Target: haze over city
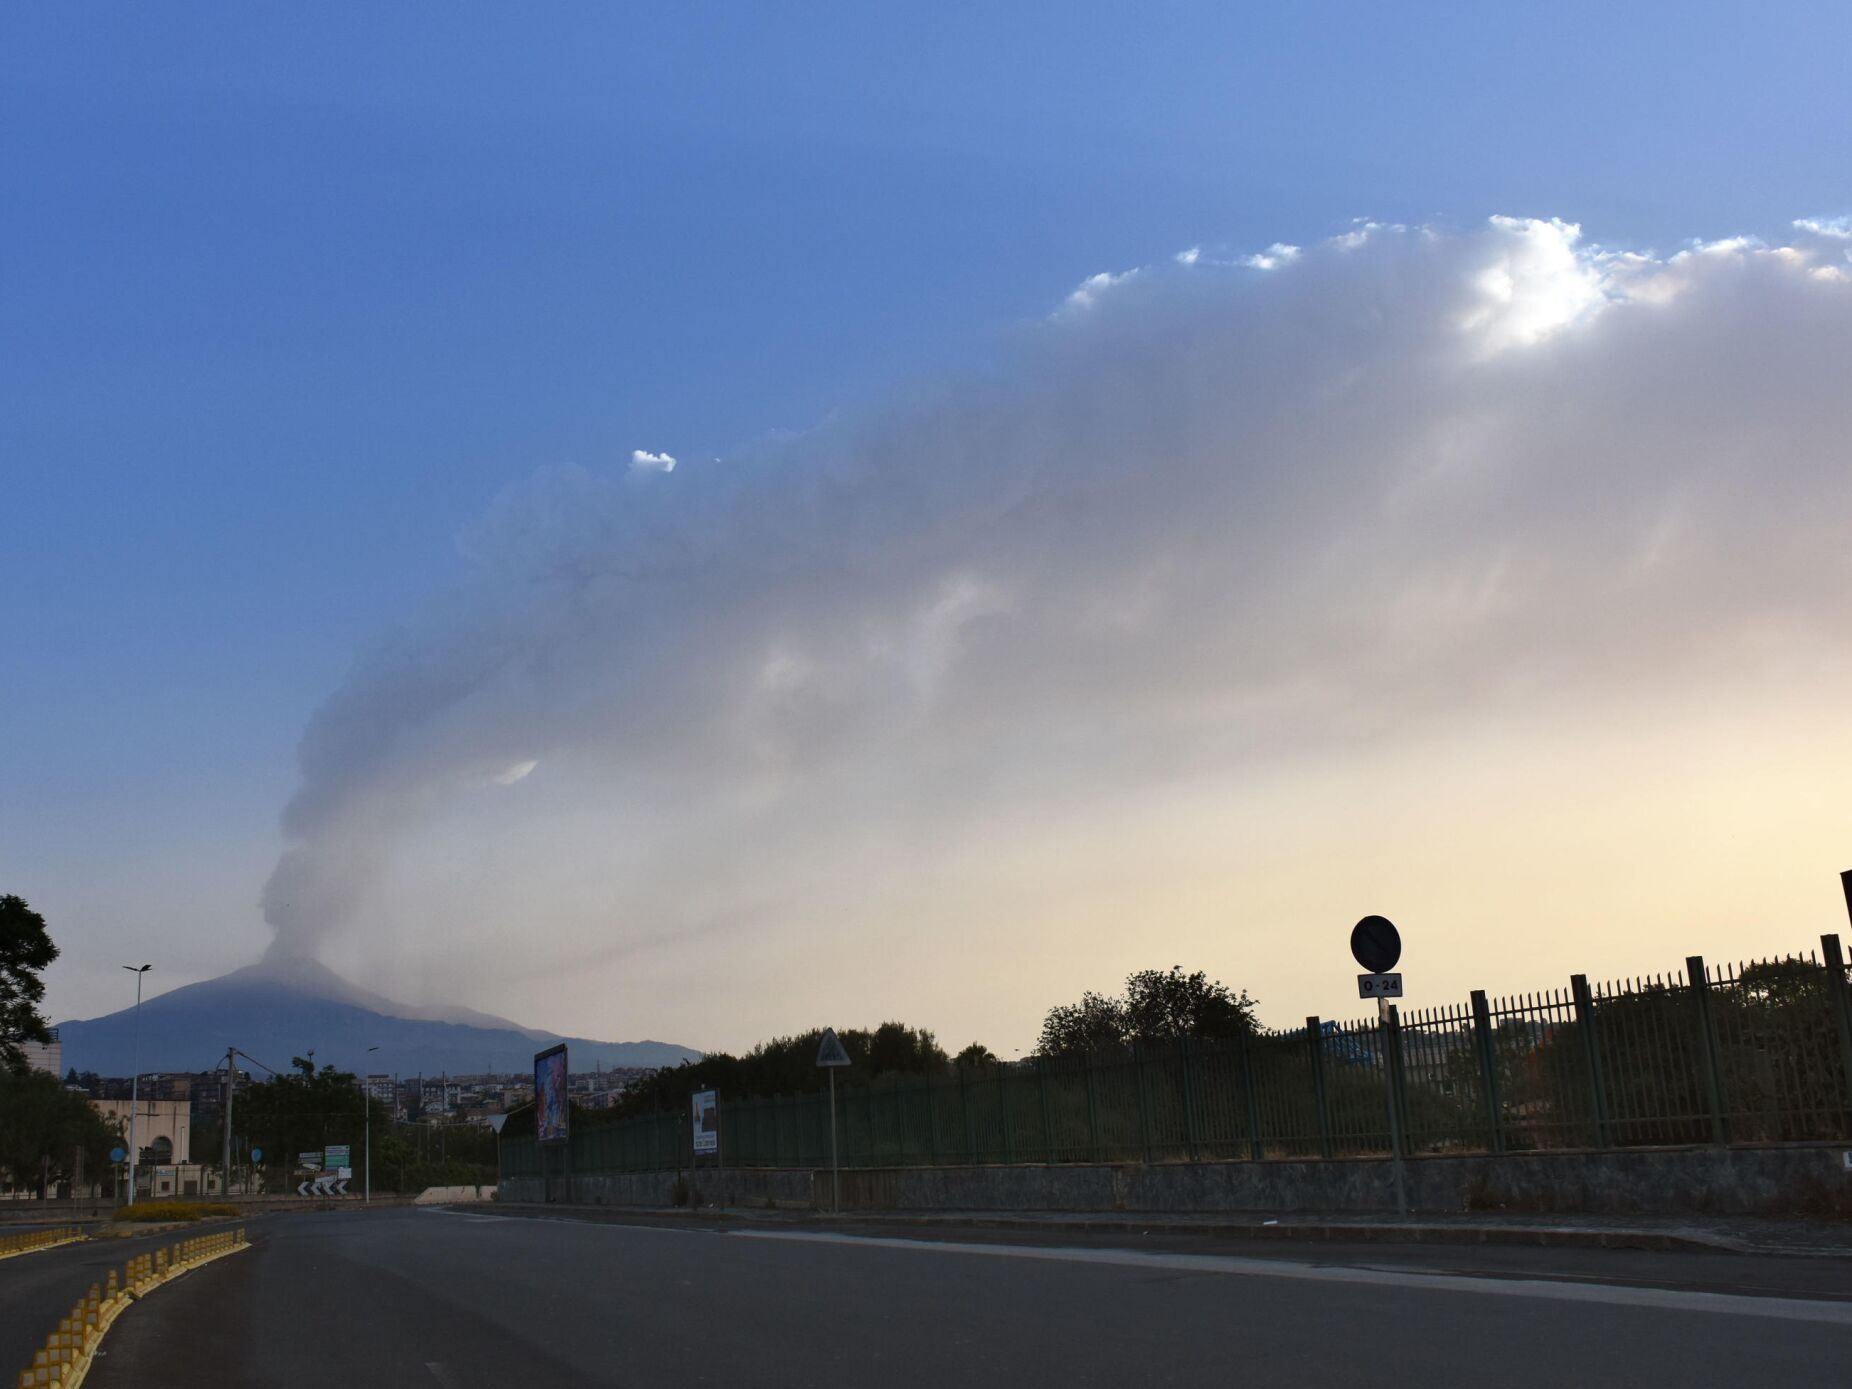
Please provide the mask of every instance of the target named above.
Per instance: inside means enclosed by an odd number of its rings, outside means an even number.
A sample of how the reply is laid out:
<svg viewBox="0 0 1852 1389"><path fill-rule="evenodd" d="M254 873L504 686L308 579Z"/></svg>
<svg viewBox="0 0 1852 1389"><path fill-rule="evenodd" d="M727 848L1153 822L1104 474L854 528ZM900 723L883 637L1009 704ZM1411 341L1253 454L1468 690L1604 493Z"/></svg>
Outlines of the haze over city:
<svg viewBox="0 0 1852 1389"><path fill-rule="evenodd" d="M1082 59L1054 24L863 17L818 34L769 16L715 37L689 19L607 19L604 45L533 29L449 52L445 28L361 12L286 49L220 15L212 33L127 14L82 49L3 57L7 181L44 190L0 229L8 280L0 454L12 519L0 563L0 881L45 914L64 954L48 973L48 1014L82 1018L127 1004L119 963L153 961L155 990L298 954L409 1003L473 1006L562 1034L738 1049L773 1034L895 1018L1014 1055L1051 1005L1176 962L1249 990L1273 1023L1357 1009L1345 933L1367 911L1402 925L1408 1006L1800 946L1843 924L1852 687L1852 391L1852 141L1812 122L1845 45L1822 40L1747 106L1731 92L1781 18L1728 35L1567 7L1493 34L1482 17L1386 23L1364 8L1285 64L1265 41L1321 20L1194 10L1161 41L1096 17Z"/></svg>

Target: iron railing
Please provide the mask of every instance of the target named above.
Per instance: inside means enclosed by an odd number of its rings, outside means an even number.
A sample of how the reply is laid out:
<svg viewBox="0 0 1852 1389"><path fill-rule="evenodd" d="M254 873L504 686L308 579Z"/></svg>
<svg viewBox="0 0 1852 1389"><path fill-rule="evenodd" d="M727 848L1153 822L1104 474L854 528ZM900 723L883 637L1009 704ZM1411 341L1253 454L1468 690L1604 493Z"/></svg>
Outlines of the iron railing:
<svg viewBox="0 0 1852 1389"><path fill-rule="evenodd" d="M1298 1159L1378 1156L1393 1152L1392 1103L1408 1154L1852 1139L1852 988L1838 938L1827 936L1822 953L1715 968L1695 956L1671 974L1591 985L1579 974L1563 989L1498 998L1475 992L1467 1003L1345 1023L1309 1018L1304 1027L1231 1041L1102 1051L839 1087L836 1124L840 1161L846 1166ZM819 1092L722 1100L721 1153L731 1167L817 1167L830 1162L829 1103ZM554 1169L581 1174L672 1169L689 1161L689 1120L679 1112L579 1127ZM540 1176L543 1158L532 1138L508 1137L499 1146L503 1177Z"/></svg>

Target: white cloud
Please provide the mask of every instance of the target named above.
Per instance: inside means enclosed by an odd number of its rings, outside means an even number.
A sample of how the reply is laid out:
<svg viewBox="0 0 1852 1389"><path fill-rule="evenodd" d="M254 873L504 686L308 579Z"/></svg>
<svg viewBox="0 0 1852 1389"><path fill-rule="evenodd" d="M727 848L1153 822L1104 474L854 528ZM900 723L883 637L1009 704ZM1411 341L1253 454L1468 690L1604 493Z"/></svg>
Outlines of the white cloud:
<svg viewBox="0 0 1852 1389"><path fill-rule="evenodd" d="M674 471L678 461L675 457L665 452L653 452L641 449L637 449L632 451L630 467L634 471L670 473Z"/></svg>
<svg viewBox="0 0 1852 1389"><path fill-rule="evenodd" d="M1187 784L1189 805L1229 805L1264 785L1288 803L1370 761L1420 767L1429 748L1471 747L1481 721L1558 709L1665 711L1698 692L1760 678L1775 692L1852 669L1852 474L1843 457L1852 429L1852 286L1819 273L1842 262L1832 238L1712 242L1668 257L1588 246L1564 220L1500 218L1466 234L1372 224L1274 259L1268 273L1202 256L1089 279L1001 371L873 403L653 489L580 468L546 468L502 497L464 542L468 570L419 622L381 637L311 721L267 913L293 949L354 924L399 921L507 842L521 845L495 878L529 893L563 948L604 949L696 931L734 931L733 946L777 959L822 894L867 891L877 868L921 885L918 925L947 862L982 859L986 898L1033 916L1053 863L1100 873L1158 862L1168 891L1208 893L1215 849L1168 850L1124 810ZM518 797L453 795L473 769L532 767L550 774ZM401 866L427 823L476 851L426 873ZM1617 764L1571 746L1550 771L1599 794ZM1406 800L1384 810L1396 833L1451 834ZM485 925L468 946L506 965L510 948ZM1264 847L1269 811L1250 805L1245 822ZM1753 712L1733 736L1760 745Z"/></svg>
<svg viewBox="0 0 1852 1389"><path fill-rule="evenodd" d="M1264 270L1273 270L1297 260L1301 253L1301 248L1289 244L1276 242L1265 251L1244 257L1242 263L1252 268Z"/></svg>

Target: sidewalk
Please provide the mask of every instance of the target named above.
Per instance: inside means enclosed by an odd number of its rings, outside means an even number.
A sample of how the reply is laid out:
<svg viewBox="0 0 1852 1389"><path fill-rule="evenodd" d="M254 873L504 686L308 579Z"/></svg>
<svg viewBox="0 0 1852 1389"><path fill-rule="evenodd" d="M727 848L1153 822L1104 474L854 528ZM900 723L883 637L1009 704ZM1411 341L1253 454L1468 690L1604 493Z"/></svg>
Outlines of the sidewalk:
<svg viewBox="0 0 1852 1389"><path fill-rule="evenodd" d="M1495 1244L1499 1245L1706 1251L1852 1259L1852 1222L1778 1217L1629 1217L1471 1213L1458 1215L1320 1214L1285 1215L1145 1212L857 1211L837 1215L809 1210L630 1207L602 1205L475 1203L450 1208L474 1213L569 1214L581 1218L621 1220L642 1215L695 1220L718 1225L753 1225L1014 1230L1043 1233L1064 1232L1184 1235L1339 1243Z"/></svg>

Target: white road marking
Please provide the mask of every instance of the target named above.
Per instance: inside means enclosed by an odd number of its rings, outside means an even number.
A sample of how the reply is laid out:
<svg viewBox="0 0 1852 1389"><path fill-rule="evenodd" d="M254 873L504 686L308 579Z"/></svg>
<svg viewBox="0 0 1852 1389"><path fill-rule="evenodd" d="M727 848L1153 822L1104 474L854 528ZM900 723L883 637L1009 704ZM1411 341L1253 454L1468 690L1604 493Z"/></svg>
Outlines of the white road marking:
<svg viewBox="0 0 1852 1389"><path fill-rule="evenodd" d="M1530 1298L1602 1305L1747 1316L1852 1327L1852 1303L1536 1279L1487 1278L1460 1274L1316 1264L1235 1256L1145 1252L1127 1250L948 1242L805 1231L734 1230L729 1237L881 1248L920 1252L1038 1260L1359 1285L1398 1287L1413 1290Z"/></svg>
<svg viewBox="0 0 1852 1389"><path fill-rule="evenodd" d="M460 1389L459 1382L439 1362L426 1362L425 1367L444 1389Z"/></svg>

